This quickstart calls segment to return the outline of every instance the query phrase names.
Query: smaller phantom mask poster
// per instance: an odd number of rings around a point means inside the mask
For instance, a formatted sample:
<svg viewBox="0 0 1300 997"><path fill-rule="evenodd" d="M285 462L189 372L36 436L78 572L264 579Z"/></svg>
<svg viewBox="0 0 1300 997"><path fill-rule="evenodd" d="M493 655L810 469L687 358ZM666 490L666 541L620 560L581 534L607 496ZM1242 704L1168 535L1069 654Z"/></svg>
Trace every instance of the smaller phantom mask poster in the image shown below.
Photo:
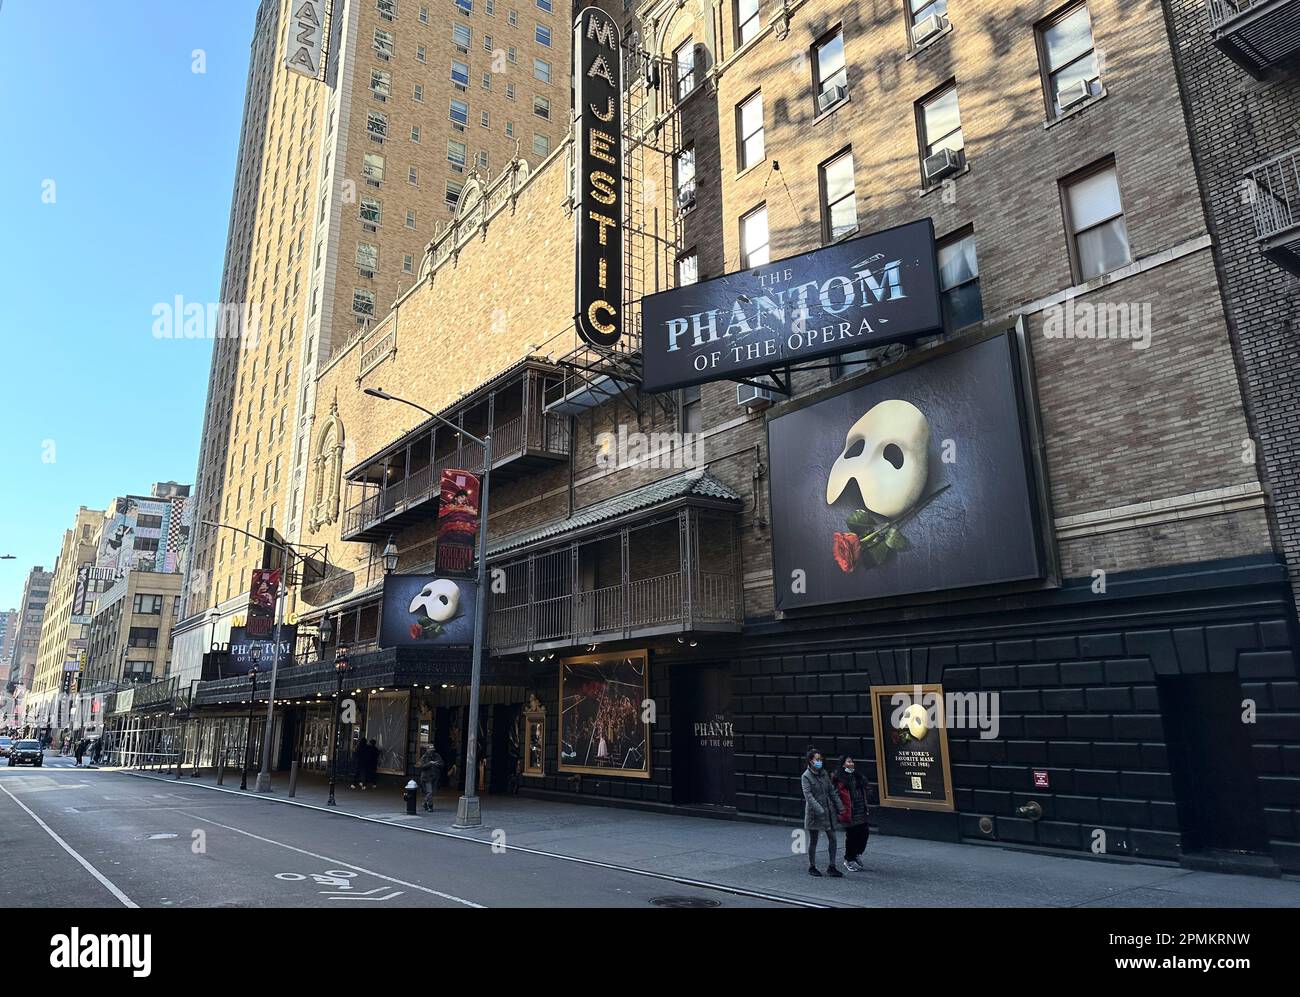
<svg viewBox="0 0 1300 997"><path fill-rule="evenodd" d="M882 806L949 811L954 809L947 736L947 721L942 687L938 685L874 686L870 689L874 724L879 798Z"/></svg>

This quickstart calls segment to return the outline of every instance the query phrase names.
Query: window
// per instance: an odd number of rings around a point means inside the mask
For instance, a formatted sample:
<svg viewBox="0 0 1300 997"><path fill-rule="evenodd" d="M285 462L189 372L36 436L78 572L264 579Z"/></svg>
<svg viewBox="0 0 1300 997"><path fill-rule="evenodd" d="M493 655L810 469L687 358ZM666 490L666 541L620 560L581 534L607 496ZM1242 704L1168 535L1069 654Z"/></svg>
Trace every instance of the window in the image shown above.
<svg viewBox="0 0 1300 997"><path fill-rule="evenodd" d="M694 90L696 81L695 74L695 56L693 39L688 39L674 50L673 60L675 68L677 100L683 99Z"/></svg>
<svg viewBox="0 0 1300 997"><path fill-rule="evenodd" d="M1114 163L1108 163L1063 183L1066 219L1076 279L1081 282L1129 263L1131 255Z"/></svg>
<svg viewBox="0 0 1300 997"><path fill-rule="evenodd" d="M537 8L548 13L553 12L553 5L552 0L536 0L536 4Z"/></svg>
<svg viewBox="0 0 1300 997"><path fill-rule="evenodd" d="M820 186L821 190L823 239L828 242L833 242L858 230L853 159L851 151L845 151L822 165L820 169Z"/></svg>
<svg viewBox="0 0 1300 997"><path fill-rule="evenodd" d="M360 203L360 217L362 221L376 225L380 223L382 211L381 203L377 198L367 197L362 197Z"/></svg>
<svg viewBox="0 0 1300 997"><path fill-rule="evenodd" d="M485 11L488 16L495 16L495 0L485 0Z"/></svg>
<svg viewBox="0 0 1300 997"><path fill-rule="evenodd" d="M551 66L549 62L538 58L534 58L533 63L533 74L535 78L542 82L550 84L551 80Z"/></svg>
<svg viewBox="0 0 1300 997"><path fill-rule="evenodd" d="M766 205L762 205L740 218L741 250L742 268L747 269L766 264L769 260L769 244L768 223Z"/></svg>
<svg viewBox="0 0 1300 997"><path fill-rule="evenodd" d="M461 12L467 15L472 12L473 6L472 0L455 0L455 4Z"/></svg>
<svg viewBox="0 0 1300 997"><path fill-rule="evenodd" d="M381 15L391 20L396 13L396 7L395 0L377 0L377 9Z"/></svg>
<svg viewBox="0 0 1300 997"><path fill-rule="evenodd" d="M512 83L507 83L506 92L507 99L514 100L516 93L515 85Z"/></svg>
<svg viewBox="0 0 1300 997"><path fill-rule="evenodd" d="M762 161L765 157L763 104L761 92L757 92L739 104L736 113L738 141L738 168L744 170Z"/></svg>
<svg viewBox="0 0 1300 997"><path fill-rule="evenodd" d="M387 134L388 120L386 115L381 112L371 110L367 112L367 129L369 134L373 137L381 140L385 138Z"/></svg>
<svg viewBox="0 0 1300 997"><path fill-rule="evenodd" d="M699 279L699 267L698 254L692 251L678 258L677 263L677 286L688 286L697 283Z"/></svg>
<svg viewBox="0 0 1300 997"><path fill-rule="evenodd" d="M480 122L482 128L490 128L490 116L488 111L485 110L481 112L481 117Z"/></svg>
<svg viewBox="0 0 1300 997"><path fill-rule="evenodd" d="M917 117L920 135L920 150L923 163L923 181L930 183L930 177L924 170L924 160L944 150L950 151L958 163L964 162L964 141L962 132L956 86L951 84L936 94L919 103Z"/></svg>
<svg viewBox="0 0 1300 997"><path fill-rule="evenodd" d="M533 150L534 154L540 157L546 157L549 153L549 138L545 135L536 132L533 139Z"/></svg>
<svg viewBox="0 0 1300 997"><path fill-rule="evenodd" d="M917 28L935 15L946 19L947 7L947 0L907 0L907 19L910 37L914 44L926 39L918 37Z"/></svg>
<svg viewBox="0 0 1300 997"><path fill-rule="evenodd" d="M505 127L505 133L507 137L514 137L514 121L507 120Z"/></svg>
<svg viewBox="0 0 1300 997"><path fill-rule="evenodd" d="M694 206L696 198L695 146L691 145L683 149L675 158L674 168L676 197L678 210L683 212Z"/></svg>
<svg viewBox="0 0 1300 997"><path fill-rule="evenodd" d="M385 99L391 95L391 74L385 71L375 69L371 71L371 82L370 86L372 93L378 97Z"/></svg>
<svg viewBox="0 0 1300 997"><path fill-rule="evenodd" d="M1086 4L1080 4L1040 25L1036 31L1049 116L1056 117L1070 106L1101 94L1101 86L1089 13Z"/></svg>
<svg viewBox="0 0 1300 997"><path fill-rule="evenodd" d="M419 63L426 63L426 47L421 45L422 46L417 46L416 56Z"/></svg>
<svg viewBox="0 0 1300 997"><path fill-rule="evenodd" d="M982 320L983 316L977 256L973 232L968 230L941 241L937 248L941 297L945 328L952 331Z"/></svg>
<svg viewBox="0 0 1300 997"><path fill-rule="evenodd" d="M414 229L416 226L416 214L414 209L408 209L406 213L405 226L410 229Z"/></svg>
<svg viewBox="0 0 1300 997"><path fill-rule="evenodd" d="M472 33L470 27L460 24L454 24L452 32L454 44L460 48L467 52L471 44L472 38Z"/></svg>
<svg viewBox="0 0 1300 997"><path fill-rule="evenodd" d="M478 168L483 171L488 171L489 155L487 151L481 150L476 153L476 160Z"/></svg>
<svg viewBox="0 0 1300 997"><path fill-rule="evenodd" d="M517 26L517 11L512 10L508 12L508 23L512 26Z"/></svg>
<svg viewBox="0 0 1300 997"><path fill-rule="evenodd" d="M814 85L818 113L825 112L847 97L847 76L846 72L843 33L842 28L838 28L815 44L813 49Z"/></svg>
<svg viewBox="0 0 1300 997"><path fill-rule="evenodd" d="M418 169L414 166L410 166L408 169L408 183L412 185L418 185Z"/></svg>
<svg viewBox="0 0 1300 997"><path fill-rule="evenodd" d="M534 96L533 113L538 117L544 119L549 120L550 114L549 100L540 96Z"/></svg>
<svg viewBox="0 0 1300 997"><path fill-rule="evenodd" d="M469 80L469 68L466 63L455 60L451 62L450 78L453 83L462 86L468 86Z"/></svg>
<svg viewBox="0 0 1300 997"><path fill-rule="evenodd" d="M490 71L482 73L482 89L486 91L492 91L492 75Z"/></svg>
<svg viewBox="0 0 1300 997"><path fill-rule="evenodd" d="M456 181L448 180L446 184L445 201L448 206L454 209L458 203L465 184Z"/></svg>
<svg viewBox="0 0 1300 997"><path fill-rule="evenodd" d="M423 102L423 88L422 84L415 84L413 92L413 99L417 102Z"/></svg>
<svg viewBox="0 0 1300 997"><path fill-rule="evenodd" d="M736 0L735 12L736 28L736 43L738 47L745 44L757 35L761 27L759 0Z"/></svg>
<svg viewBox="0 0 1300 997"><path fill-rule="evenodd" d="M419 143L421 139L421 131L420 126L416 125L411 126L410 140L414 143Z"/></svg>
<svg viewBox="0 0 1300 997"><path fill-rule="evenodd" d="M426 6L420 6L418 17L420 23L428 25L429 21L429 8Z"/></svg>
<svg viewBox="0 0 1300 997"><path fill-rule="evenodd" d="M404 254L403 259L403 272L406 274L413 274L414 270L413 269L414 265L413 256L410 254Z"/></svg>
<svg viewBox="0 0 1300 997"><path fill-rule="evenodd" d="M381 183L384 178L384 157L376 153L364 153L363 158L363 175L369 180Z"/></svg>
<svg viewBox="0 0 1300 997"><path fill-rule="evenodd" d="M548 47L551 47L551 29L544 25L537 23L535 26L535 39L538 44Z"/></svg>
<svg viewBox="0 0 1300 997"><path fill-rule="evenodd" d="M702 412L701 389L699 385L681 389L680 400L680 424L681 432L692 433L698 433L702 431Z"/></svg>
<svg viewBox="0 0 1300 997"><path fill-rule="evenodd" d="M358 243L356 250L355 262L359 269L373 272L377 270L378 248L374 244Z"/></svg>
<svg viewBox="0 0 1300 997"><path fill-rule="evenodd" d="M464 168L467 158L467 145L463 142L458 141L453 139L449 139L447 145L447 160L455 167Z"/></svg>
<svg viewBox="0 0 1300 997"><path fill-rule="evenodd" d="M391 57L393 49L393 33L376 28L373 35L373 47L382 59L387 59Z"/></svg>
<svg viewBox="0 0 1300 997"><path fill-rule="evenodd" d="M136 593L133 598L133 612L137 614L152 615L161 615L163 606L163 596Z"/></svg>
<svg viewBox="0 0 1300 997"><path fill-rule="evenodd" d="M129 646L139 648L157 648L158 628L130 627L128 640Z"/></svg>
<svg viewBox="0 0 1300 997"><path fill-rule="evenodd" d="M469 118L469 109L467 103L453 98L450 101L450 107L449 116L451 121L459 125L463 126L467 125Z"/></svg>
<svg viewBox="0 0 1300 997"><path fill-rule="evenodd" d="M374 309L374 293L365 289L354 289L352 309L355 314L366 316L373 315Z"/></svg>

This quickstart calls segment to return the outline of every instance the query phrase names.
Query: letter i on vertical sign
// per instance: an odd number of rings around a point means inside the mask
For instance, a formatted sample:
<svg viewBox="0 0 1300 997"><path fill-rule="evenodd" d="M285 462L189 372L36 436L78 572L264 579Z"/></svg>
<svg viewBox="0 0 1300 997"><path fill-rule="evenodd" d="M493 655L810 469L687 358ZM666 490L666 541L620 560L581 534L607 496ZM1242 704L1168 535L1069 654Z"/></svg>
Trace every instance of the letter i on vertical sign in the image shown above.
<svg viewBox="0 0 1300 997"><path fill-rule="evenodd" d="M622 60L620 28L600 8L584 7L575 22L575 109L577 114L575 200L576 287L575 324L580 338L591 346L607 349L616 346L622 338L623 212Z"/></svg>

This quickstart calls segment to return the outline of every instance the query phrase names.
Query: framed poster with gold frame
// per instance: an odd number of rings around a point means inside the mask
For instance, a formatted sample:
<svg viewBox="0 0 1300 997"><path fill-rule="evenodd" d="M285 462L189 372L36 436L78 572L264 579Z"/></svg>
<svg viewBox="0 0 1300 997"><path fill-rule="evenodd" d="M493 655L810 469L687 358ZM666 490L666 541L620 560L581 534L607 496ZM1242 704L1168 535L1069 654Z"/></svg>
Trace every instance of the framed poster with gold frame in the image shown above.
<svg viewBox="0 0 1300 997"><path fill-rule="evenodd" d="M544 776L545 730L545 712L527 712L524 717L523 775Z"/></svg>
<svg viewBox="0 0 1300 997"><path fill-rule="evenodd" d="M881 806L951 812L955 810L947 735L944 695L942 685L906 685L872 686L870 690L874 733L879 800Z"/></svg>
<svg viewBox="0 0 1300 997"><path fill-rule="evenodd" d="M648 651L641 649L568 658L560 660L558 735L557 754L559 771L631 778L650 778L650 725L643 720L643 705L648 697Z"/></svg>

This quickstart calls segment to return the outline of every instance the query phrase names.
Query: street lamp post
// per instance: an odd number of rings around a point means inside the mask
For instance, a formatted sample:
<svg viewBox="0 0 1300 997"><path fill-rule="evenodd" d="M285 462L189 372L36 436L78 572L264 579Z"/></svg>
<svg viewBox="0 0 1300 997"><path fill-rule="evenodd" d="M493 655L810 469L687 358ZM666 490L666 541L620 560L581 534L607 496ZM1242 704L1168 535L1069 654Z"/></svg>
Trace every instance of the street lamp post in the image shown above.
<svg viewBox="0 0 1300 997"><path fill-rule="evenodd" d="M240 790L247 790L247 774L251 761L252 743L252 728L254 717L256 685L258 669L255 663L249 672L250 680L250 705L246 735L246 749L244 753ZM253 653L255 662L257 659L257 653L255 649Z"/></svg>
<svg viewBox="0 0 1300 997"><path fill-rule="evenodd" d="M477 739L483 652L486 642L486 603L488 592L486 581L487 529L489 518L490 473L492 466L492 435L487 432L481 439L439 415L416 403L387 393L381 388L367 388L364 393L383 400L398 401L413 407L455 430L483 448L484 460L480 494L481 509L478 542L477 596L476 603L474 641L472 661L464 791L458 802L456 827L477 827L481 825L481 811L477 788Z"/></svg>
<svg viewBox="0 0 1300 997"><path fill-rule="evenodd" d="M339 747L340 717L341 701L344 681L350 667L350 663L346 646L342 645L336 649L335 662L337 687L334 705L331 764L330 772L328 806L336 806L335 792Z"/></svg>

